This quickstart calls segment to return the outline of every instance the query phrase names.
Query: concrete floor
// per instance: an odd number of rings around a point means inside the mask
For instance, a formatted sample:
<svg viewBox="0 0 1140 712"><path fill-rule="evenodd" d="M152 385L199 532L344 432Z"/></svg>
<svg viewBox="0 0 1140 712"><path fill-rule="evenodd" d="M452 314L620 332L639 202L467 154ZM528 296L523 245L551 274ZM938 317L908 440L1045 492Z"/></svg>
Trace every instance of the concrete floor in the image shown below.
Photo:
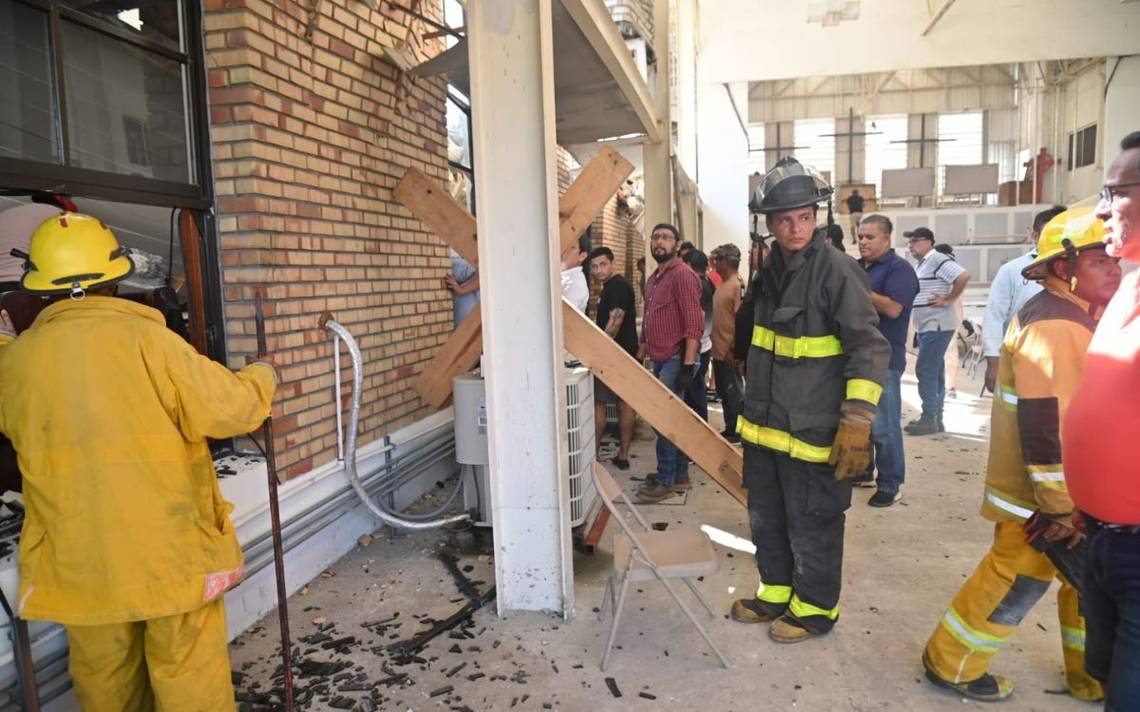
<svg viewBox="0 0 1140 712"><path fill-rule="evenodd" d="M738 625L722 615L708 622L711 634L735 665L724 671L658 583L648 581L631 592L610 671L602 673L598 666L608 623L598 623L595 613L611 563L612 522L594 556L576 555L576 613L570 622L534 614L497 619L493 604L476 613L464 639L441 635L420 652L421 662L398 665L382 646L426 628L416 618L444 619L464 604L463 596L433 553L447 542L442 533L379 537L347 556L290 601L294 640L315 634L322 625L331 638L356 637L340 652L301 642L309 660L348 662L345 678L332 684L333 694L315 696L306 709L368 708L366 691L335 691L358 678L372 683L390 678L371 695L380 710L626 709L755 710L796 708L810 710L947 710L975 704L934 688L922 677L921 649L955 592L988 548L993 526L977 516L982 492L990 398L963 396L948 402L945 435L907 439L908 479L902 502L882 511L865 506L871 491L858 489L849 514L841 620L830 636L789 647L770 642L764 625ZM694 474L697 484L685 502L642 507L646 519L671 526L706 527L713 535L722 569L698 585L724 615L735 598L753 594L757 581L744 510L701 473ZM1002 710L1092 710L1065 695L1055 598L1050 594L1031 612L991 669L1014 679L1016 694ZM242 673L239 693L265 692L278 661L276 619L268 618L232 645L233 669ZM653 470L653 442L636 441L631 473L614 472L630 492L637 486L630 478ZM459 556L474 580L491 581L490 557L471 553ZM917 396L912 376L904 380L905 420L914 415ZM962 375L960 393L978 393L978 382ZM385 627L366 629L361 625L399 615ZM604 678L612 677L622 696L615 699ZM314 683L310 677L297 680L301 689Z"/></svg>

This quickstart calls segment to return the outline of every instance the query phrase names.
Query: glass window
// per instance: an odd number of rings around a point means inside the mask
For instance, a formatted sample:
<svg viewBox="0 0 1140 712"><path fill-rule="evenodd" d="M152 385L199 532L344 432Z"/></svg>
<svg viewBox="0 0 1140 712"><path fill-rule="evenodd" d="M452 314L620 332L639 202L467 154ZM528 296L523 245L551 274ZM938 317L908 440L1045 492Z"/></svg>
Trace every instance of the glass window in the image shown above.
<svg viewBox="0 0 1140 712"><path fill-rule="evenodd" d="M0 103L0 155L49 163L59 163L61 159L58 137L54 86L49 47L47 14L41 11L18 3L0 2L0 85L3 89L3 99Z"/></svg>
<svg viewBox="0 0 1140 712"><path fill-rule="evenodd" d="M983 156L983 112L973 112L946 114L939 114L938 121L938 191L941 196L945 187L945 165L981 165Z"/></svg>
<svg viewBox="0 0 1140 712"><path fill-rule="evenodd" d="M110 3L103 0L62 0L62 6L102 20L107 26L124 31L141 40L155 43L174 50L182 50L180 19L182 14L179 0L116 0Z"/></svg>
<svg viewBox="0 0 1140 712"><path fill-rule="evenodd" d="M448 145L448 161L457 164L468 169L472 168L470 133L470 120L468 112L449 96L446 103L446 110Z"/></svg>
<svg viewBox="0 0 1140 712"><path fill-rule="evenodd" d="M188 151L187 120L182 64L69 22L63 22L62 40L70 151L69 163L84 168L182 182L192 181Z"/></svg>
<svg viewBox="0 0 1140 712"><path fill-rule="evenodd" d="M794 142L796 147L795 156L800 162L813 168L823 174L830 182L834 173L836 140L834 135L826 135L835 133L835 118L796 120L794 126Z"/></svg>
<svg viewBox="0 0 1140 712"><path fill-rule="evenodd" d="M882 195L882 171L903 169L907 167L908 116L903 115L879 115L866 117L864 130L870 133L865 137L865 181L876 185L876 195Z"/></svg>

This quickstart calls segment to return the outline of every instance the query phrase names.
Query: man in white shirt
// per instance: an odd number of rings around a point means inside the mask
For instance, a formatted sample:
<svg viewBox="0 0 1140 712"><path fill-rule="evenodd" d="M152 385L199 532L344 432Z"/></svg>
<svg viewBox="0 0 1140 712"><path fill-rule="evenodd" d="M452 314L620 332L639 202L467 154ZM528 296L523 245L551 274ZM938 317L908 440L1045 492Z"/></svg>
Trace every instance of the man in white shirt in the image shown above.
<svg viewBox="0 0 1140 712"><path fill-rule="evenodd" d="M986 359L985 387L993 393L995 387L1002 341L1009 323L1029 298L1041 291L1041 282L1024 279L1021 271L1036 258L1036 244L1041 231L1050 220L1066 210L1065 206L1054 206L1037 214L1028 232L1028 242L1034 246L1029 252L1002 265L996 274L990 288L983 319L983 355Z"/></svg>
<svg viewBox="0 0 1140 712"><path fill-rule="evenodd" d="M561 270L561 293L574 307L584 314L588 305L590 294L585 272L583 266L587 259L591 250L591 236L590 229L588 228L578 239L577 244L572 246L562 255Z"/></svg>
<svg viewBox="0 0 1140 712"><path fill-rule="evenodd" d="M958 327L958 322L954 302L962 296L971 274L946 255L934 250L935 239L932 231L922 226L911 231L904 232L911 253L917 262L915 267L919 281L919 292L914 302L912 313L919 349L915 369L922 406L922 416L905 427L906 432L913 435L925 435L944 431L942 416L946 390L945 377L945 354Z"/></svg>

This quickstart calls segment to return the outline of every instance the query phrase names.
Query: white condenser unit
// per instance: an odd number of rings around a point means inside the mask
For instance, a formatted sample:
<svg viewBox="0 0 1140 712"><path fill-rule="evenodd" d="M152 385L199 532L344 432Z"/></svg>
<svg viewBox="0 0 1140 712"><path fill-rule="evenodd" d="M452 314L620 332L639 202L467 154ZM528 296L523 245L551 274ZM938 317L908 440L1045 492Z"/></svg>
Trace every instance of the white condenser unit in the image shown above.
<svg viewBox="0 0 1140 712"><path fill-rule="evenodd" d="M472 373L453 378L454 427L456 459L462 469L461 476L465 477L464 508L473 513L476 526L491 526L492 520L489 482L487 472L488 462L487 428L488 418L484 380ZM568 465L571 526L577 527L584 522L596 496L590 471L595 455L595 428L594 421L593 380L590 370L583 368L568 368L565 372L567 423L566 437L569 456Z"/></svg>

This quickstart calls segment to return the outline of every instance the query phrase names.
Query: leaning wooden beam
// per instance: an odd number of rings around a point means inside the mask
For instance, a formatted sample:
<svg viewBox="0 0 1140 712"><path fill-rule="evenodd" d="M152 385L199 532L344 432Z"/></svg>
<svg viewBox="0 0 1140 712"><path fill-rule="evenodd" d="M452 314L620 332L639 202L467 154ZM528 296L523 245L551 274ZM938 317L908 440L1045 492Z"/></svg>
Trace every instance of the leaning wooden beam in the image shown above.
<svg viewBox="0 0 1140 712"><path fill-rule="evenodd" d="M417 169L410 168L395 189L393 195L432 231L473 266L478 265L478 253L476 237L476 220L458 204L440 187Z"/></svg>
<svg viewBox="0 0 1140 712"><path fill-rule="evenodd" d="M472 370L477 364L482 353L481 310L477 308L470 311L430 364L424 368L413 387L423 401L438 410L448 403L452 390L452 381L454 377Z"/></svg>
<svg viewBox="0 0 1140 712"><path fill-rule="evenodd" d="M560 238L563 253L580 236L633 169L633 165L607 145L585 166L559 202ZM446 243L473 265L478 264L476 229L476 220L423 174L410 168L395 190L394 195ZM474 367L482 351L481 320L471 318L480 310L474 309L445 344L444 348L423 370L413 387L424 401L436 409L444 407L450 396L452 378Z"/></svg>
<svg viewBox="0 0 1140 712"><path fill-rule="evenodd" d="M655 429L675 444L741 504L747 505L746 494L742 486L743 461L741 455L711 427L614 341L585 316L564 300L563 305L564 336L566 348Z"/></svg>
<svg viewBox="0 0 1140 712"><path fill-rule="evenodd" d="M586 229L612 196L616 193L625 179L633 170L632 164L609 146L604 146L581 171L576 179L559 201L560 241L560 254L565 253Z"/></svg>

